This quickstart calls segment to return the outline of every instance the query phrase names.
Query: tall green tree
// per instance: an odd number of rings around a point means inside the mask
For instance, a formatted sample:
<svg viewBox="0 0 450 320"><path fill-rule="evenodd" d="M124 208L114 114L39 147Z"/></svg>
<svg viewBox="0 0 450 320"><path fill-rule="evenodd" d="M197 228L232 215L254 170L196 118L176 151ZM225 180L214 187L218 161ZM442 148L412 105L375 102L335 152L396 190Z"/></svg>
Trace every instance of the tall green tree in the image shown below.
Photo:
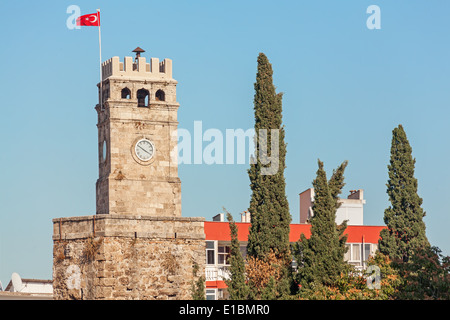
<svg viewBox="0 0 450 320"><path fill-rule="evenodd" d="M333 173L328 183L329 190L335 206L336 210L340 207L341 203L338 200L344 186L345 186L344 179L344 173L346 168L348 164L348 161L344 161L337 169L333 170Z"/></svg>
<svg viewBox="0 0 450 320"><path fill-rule="evenodd" d="M335 171L334 169L332 175L328 182L328 185L335 209L334 212L336 218L336 213L341 204L338 200L344 186L345 186L344 179L344 173L346 168L348 164L348 161L344 161ZM345 254L346 250L345 244L347 239L347 237L344 233L347 227L347 222L345 219L340 225L336 225L339 241L339 247L343 250L343 254Z"/></svg>
<svg viewBox="0 0 450 320"><path fill-rule="evenodd" d="M250 186L252 192L249 209L251 220L247 247L248 255L264 261L270 252L275 252L278 258L284 261L286 276L282 278L287 281L280 281L275 285L280 286L276 289L281 295L289 289L289 268L291 260L289 236L291 217L285 190L285 180L284 176L286 149L286 145L284 141L285 133L282 123L282 94L276 92L273 82L273 70L268 58L261 52L257 60L257 70L256 81L254 85L255 92L254 99L255 129L255 153L256 159L252 162L248 171L250 180Z"/></svg>
<svg viewBox="0 0 450 320"><path fill-rule="evenodd" d="M314 214L311 220L311 235L308 239L303 233L295 247L294 254L298 264L298 269L297 280L303 290L308 290L323 286L330 286L335 285L340 276L346 269L346 264L344 261L344 255L347 249L345 245L347 236L342 234L346 228L346 221L340 225L336 225L336 211L339 206L338 197L344 185L343 179L343 175L347 162L340 165L338 169L334 171L330 181L327 181L326 173L323 167L323 163L318 159L318 169L316 178L313 182L314 192L314 200L312 209Z"/></svg>
<svg viewBox="0 0 450 320"><path fill-rule="evenodd" d="M379 247L380 251L389 256L392 260L407 262L420 247L430 247L425 231L425 224L423 220L425 213L422 208L422 200L417 193L418 189L418 184L417 180L414 176L415 160L412 156L412 150L402 125L400 125L392 131L392 137L390 163L388 166L389 179L387 185L387 192L391 205L384 211L384 221L388 228L382 230L380 234Z"/></svg>
<svg viewBox="0 0 450 320"><path fill-rule="evenodd" d="M230 300L243 300L247 299L249 294L249 290L248 286L246 282L245 267L245 263L244 259L240 250L240 243L238 239L238 230L236 225L230 213L227 211L227 219L229 223L230 228L231 240L231 245L229 261L230 265L230 279L225 280L228 290Z"/></svg>

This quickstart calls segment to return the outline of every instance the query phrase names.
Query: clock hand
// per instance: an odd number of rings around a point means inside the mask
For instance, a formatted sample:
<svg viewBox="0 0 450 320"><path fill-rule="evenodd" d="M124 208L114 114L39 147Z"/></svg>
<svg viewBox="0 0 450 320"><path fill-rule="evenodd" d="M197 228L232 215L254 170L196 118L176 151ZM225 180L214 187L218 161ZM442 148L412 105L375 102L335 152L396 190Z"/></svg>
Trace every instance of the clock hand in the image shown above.
<svg viewBox="0 0 450 320"><path fill-rule="evenodd" d="M143 148L139 145L137 146L144 151L149 154L151 154L151 153Z"/></svg>

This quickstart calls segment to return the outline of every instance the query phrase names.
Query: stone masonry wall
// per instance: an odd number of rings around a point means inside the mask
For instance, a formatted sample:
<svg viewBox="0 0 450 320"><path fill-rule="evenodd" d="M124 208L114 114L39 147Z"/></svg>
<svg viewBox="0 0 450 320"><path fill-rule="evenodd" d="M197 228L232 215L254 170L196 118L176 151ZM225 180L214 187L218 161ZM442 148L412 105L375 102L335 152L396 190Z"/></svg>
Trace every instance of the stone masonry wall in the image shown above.
<svg viewBox="0 0 450 320"><path fill-rule="evenodd" d="M105 102L106 108L102 110L98 109L98 118L99 178L96 185L97 214L115 214L164 216L181 216L181 183L178 177L178 165L176 157L177 137L177 112L179 105L176 101L176 81L157 82L114 80L109 79L104 82L110 88L111 96ZM142 161L136 157L134 149L137 142L142 138L149 139L154 145L154 155L150 161ZM150 107L137 107L136 92L140 89L146 89L151 93ZM160 89L165 91L167 101L154 101L154 93ZM131 90L132 94L129 100L120 98L121 90L126 87ZM102 155L104 141L106 145L106 155Z"/></svg>
<svg viewBox="0 0 450 320"><path fill-rule="evenodd" d="M205 254L205 238L203 226L204 219L200 218L123 216L119 215L97 215L81 217L53 219L54 230L53 235L54 246L53 253L53 286L55 299L80 299L84 300L105 299L178 299L191 299L191 284L204 274ZM195 262L199 268L197 274L193 274Z"/></svg>

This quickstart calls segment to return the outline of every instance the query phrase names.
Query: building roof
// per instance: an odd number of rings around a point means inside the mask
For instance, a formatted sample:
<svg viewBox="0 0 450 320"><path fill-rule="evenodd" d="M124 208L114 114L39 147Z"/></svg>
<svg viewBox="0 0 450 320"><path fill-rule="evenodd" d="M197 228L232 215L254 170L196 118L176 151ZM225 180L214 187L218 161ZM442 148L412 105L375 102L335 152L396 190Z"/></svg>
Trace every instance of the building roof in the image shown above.
<svg viewBox="0 0 450 320"><path fill-rule="evenodd" d="M53 300L53 294L51 293L28 293L18 292L0 291L0 300Z"/></svg>
<svg viewBox="0 0 450 320"><path fill-rule="evenodd" d="M343 233L348 235L347 243L359 243L363 242L372 243L377 243L379 238L380 231L387 227L383 226L347 226L347 230ZM217 222L205 221L204 225L206 240L231 241L229 222ZM299 240L302 233L308 238L310 237L310 224L291 224L290 229L289 242L295 242ZM250 223L243 223L235 222L238 229L238 241L247 241L249 232Z"/></svg>
<svg viewBox="0 0 450 320"><path fill-rule="evenodd" d="M51 280L32 279L21 279L23 284L25 285L28 284L52 284L53 281ZM12 280L10 280L4 291L10 291L13 285L12 282Z"/></svg>
<svg viewBox="0 0 450 320"><path fill-rule="evenodd" d="M23 286L20 290L20 292L16 291L17 290L14 286L12 280L8 284L5 291L0 291L0 300L52 300L53 298L52 280L30 279L21 279Z"/></svg>

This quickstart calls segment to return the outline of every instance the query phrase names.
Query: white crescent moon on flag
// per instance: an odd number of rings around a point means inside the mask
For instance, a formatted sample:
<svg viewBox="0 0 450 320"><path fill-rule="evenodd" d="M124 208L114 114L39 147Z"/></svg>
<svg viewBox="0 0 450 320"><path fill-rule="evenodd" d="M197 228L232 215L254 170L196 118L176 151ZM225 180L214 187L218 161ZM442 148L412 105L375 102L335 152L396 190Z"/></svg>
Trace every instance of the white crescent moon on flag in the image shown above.
<svg viewBox="0 0 450 320"><path fill-rule="evenodd" d="M91 23L95 23L98 19L97 15L95 14L93 15L92 15L87 18ZM94 20L90 20L88 19L92 18L93 16Z"/></svg>

